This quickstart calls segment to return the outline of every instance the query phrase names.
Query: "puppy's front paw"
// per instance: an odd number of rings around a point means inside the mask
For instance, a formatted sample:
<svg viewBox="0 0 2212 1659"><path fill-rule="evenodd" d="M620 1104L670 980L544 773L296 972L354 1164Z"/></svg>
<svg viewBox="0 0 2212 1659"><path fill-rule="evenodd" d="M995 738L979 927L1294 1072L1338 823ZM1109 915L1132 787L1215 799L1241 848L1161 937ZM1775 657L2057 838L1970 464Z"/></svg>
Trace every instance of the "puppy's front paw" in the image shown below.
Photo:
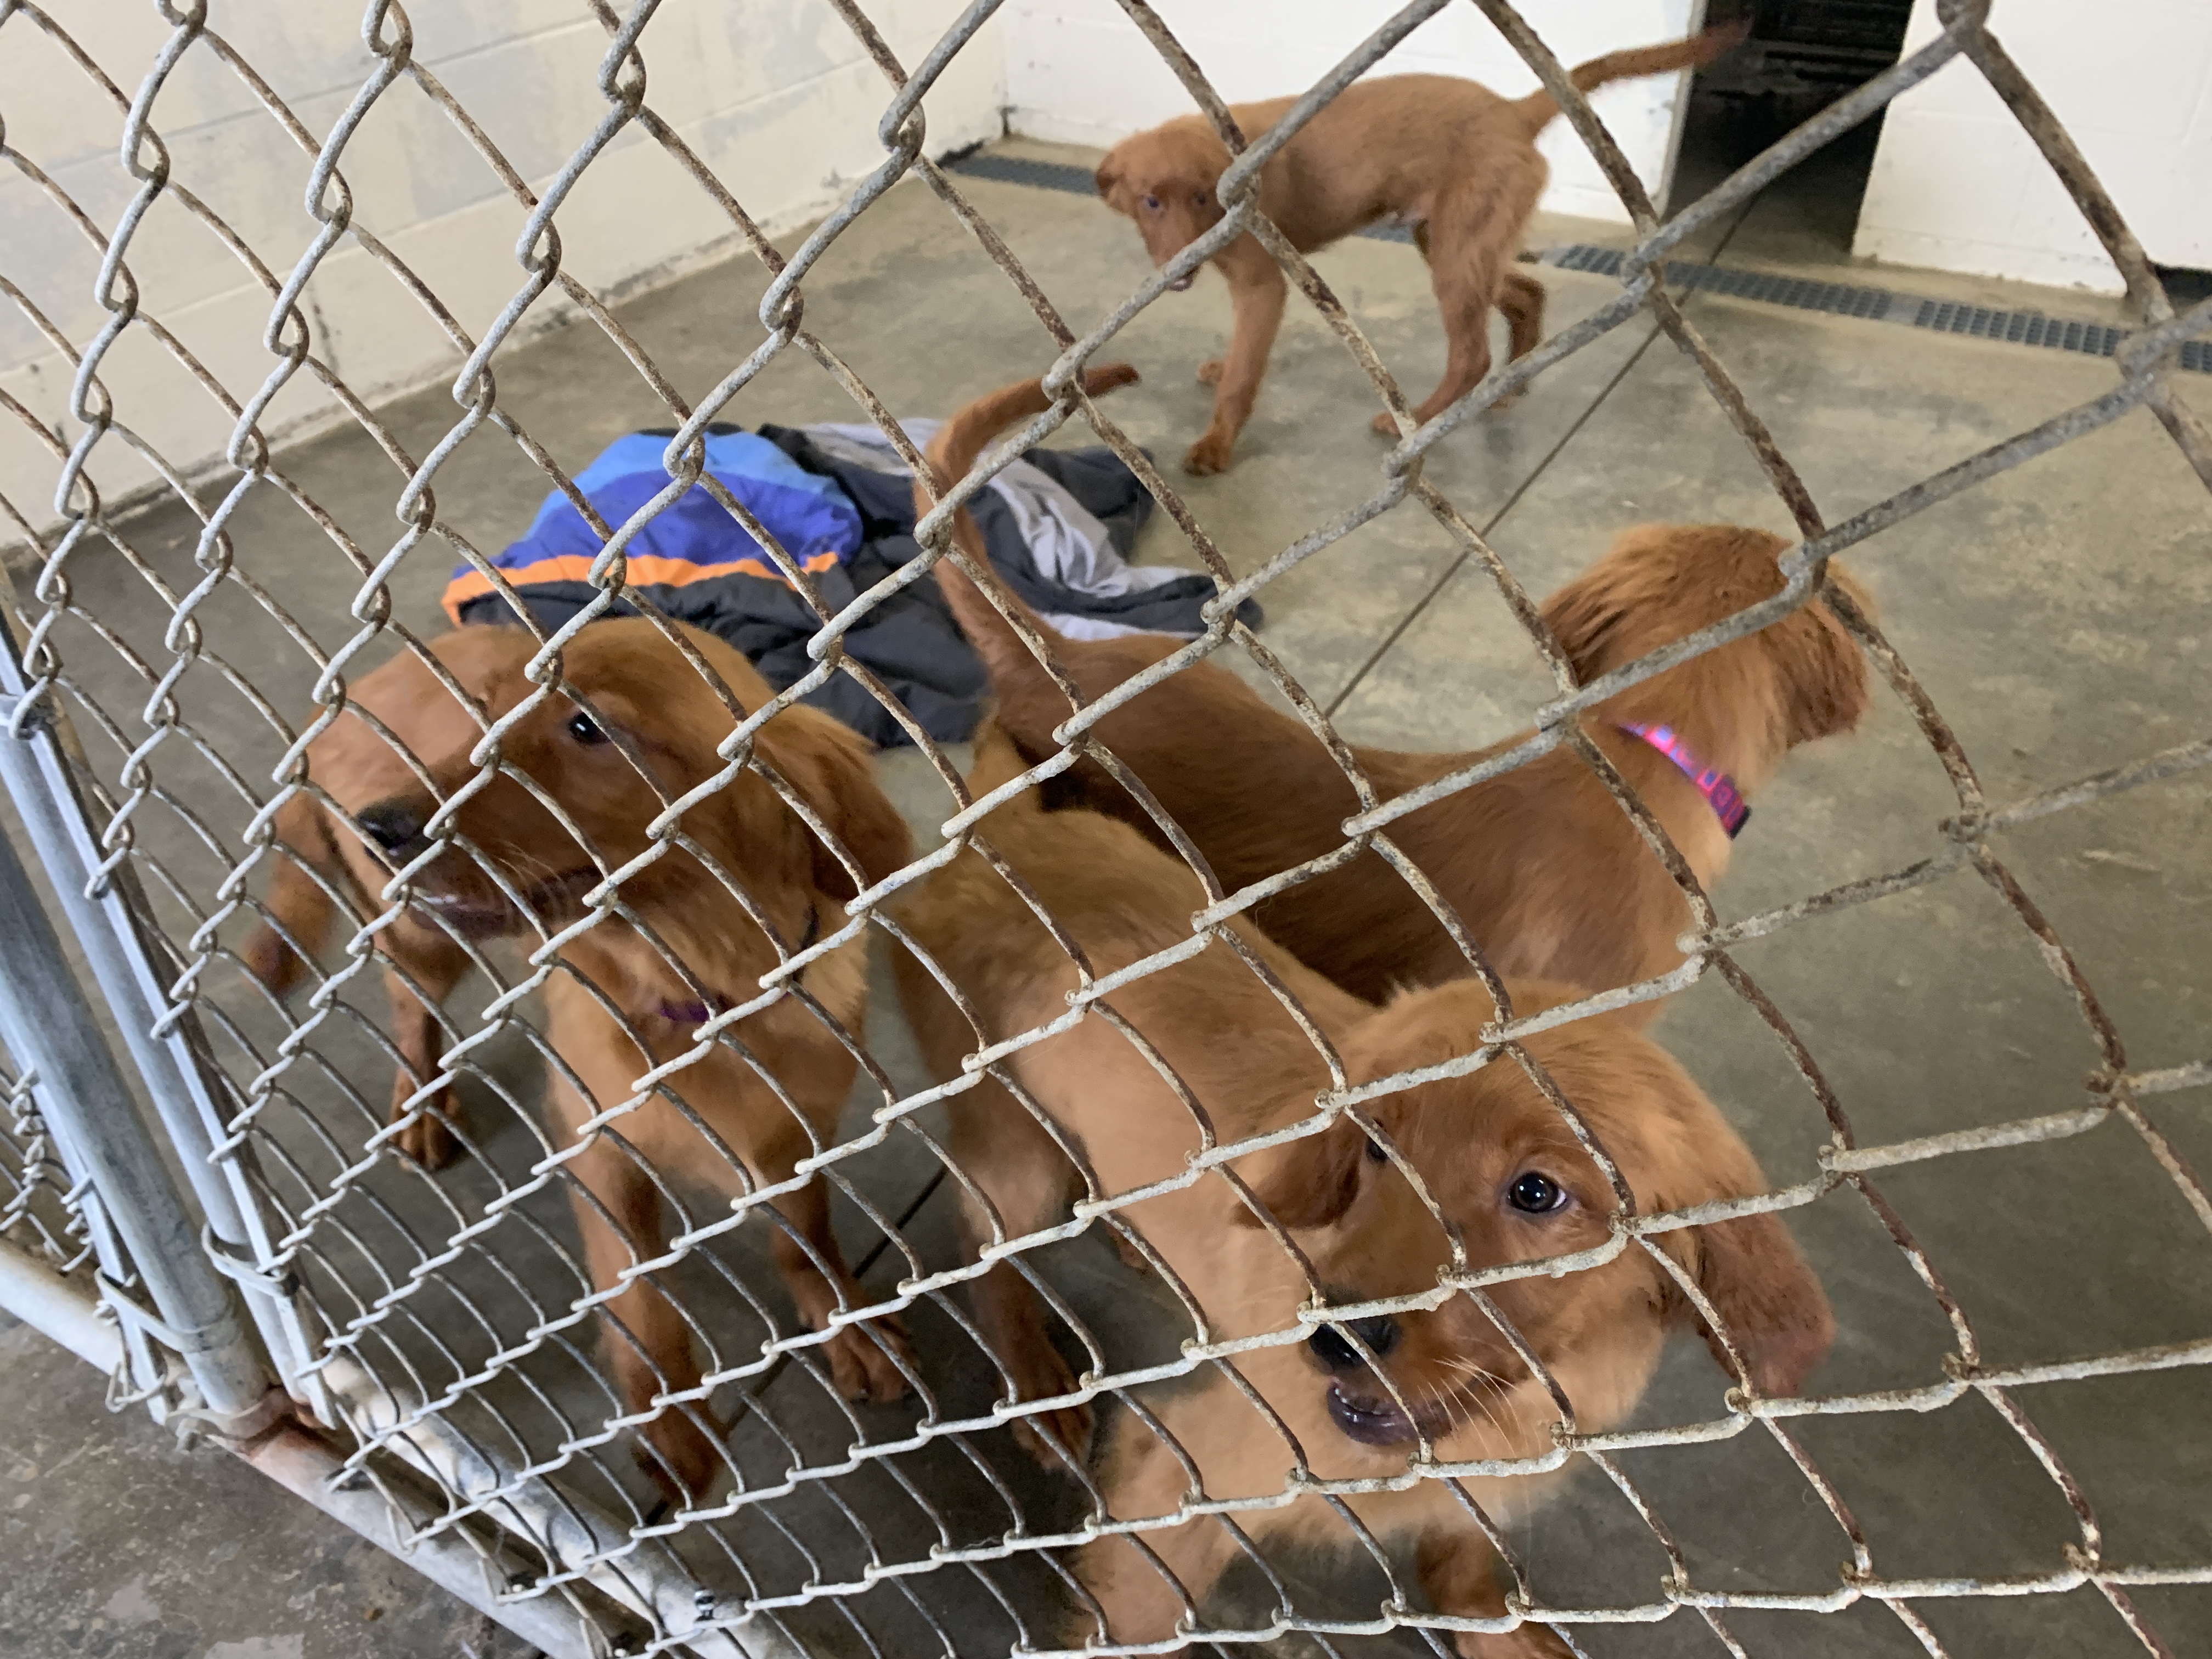
<svg viewBox="0 0 2212 1659"><path fill-rule="evenodd" d="M1092 1407L1086 1404L1035 1414L1018 1420L1015 1430L1017 1443L1048 1473L1065 1474L1070 1473L1070 1461L1079 1469L1087 1457L1094 1425Z"/></svg>
<svg viewBox="0 0 2212 1659"><path fill-rule="evenodd" d="M1395 418L1388 410L1375 415L1370 422L1370 428L1374 433L1395 441L1401 436Z"/></svg>
<svg viewBox="0 0 2212 1659"><path fill-rule="evenodd" d="M673 1509L680 1509L704 1495L727 1462L720 1445L727 1431L703 1404L696 1402L682 1407L672 1406L637 1431L643 1443L634 1448L638 1464Z"/></svg>
<svg viewBox="0 0 2212 1659"><path fill-rule="evenodd" d="M833 1382L843 1398L858 1402L891 1404L904 1397L911 1389L907 1372L914 1367L914 1349L902 1322L893 1316L868 1321L865 1326L848 1325L840 1328L821 1348L831 1369Z"/></svg>
<svg viewBox="0 0 2212 1659"><path fill-rule="evenodd" d="M1230 465L1233 447L1233 440L1209 432L1193 445L1184 458L1184 471L1197 476L1212 476L1225 471Z"/></svg>
<svg viewBox="0 0 2212 1659"><path fill-rule="evenodd" d="M1088 1454L1095 1420L1093 1411L1086 1402L1033 1413L1014 1419L1016 1442L1048 1473L1068 1473L1070 1457L1079 1468ZM1015 1357L1013 1401L1048 1399L1074 1392L1077 1379L1063 1358L1048 1344Z"/></svg>
<svg viewBox="0 0 2212 1659"><path fill-rule="evenodd" d="M435 1172L452 1164L461 1148L449 1125L459 1121L459 1100L450 1088L432 1097L420 1115L398 1135L392 1143L396 1150L414 1159L426 1170Z"/></svg>

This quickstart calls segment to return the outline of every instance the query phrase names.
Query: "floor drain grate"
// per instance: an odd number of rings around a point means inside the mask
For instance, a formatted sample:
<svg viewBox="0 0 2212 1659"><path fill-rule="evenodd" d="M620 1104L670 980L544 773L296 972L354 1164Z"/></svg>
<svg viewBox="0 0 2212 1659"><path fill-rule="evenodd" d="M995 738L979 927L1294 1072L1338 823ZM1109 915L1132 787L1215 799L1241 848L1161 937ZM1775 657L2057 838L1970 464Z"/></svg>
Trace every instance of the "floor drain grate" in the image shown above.
<svg viewBox="0 0 2212 1659"><path fill-rule="evenodd" d="M1096 191L1093 173L1078 166L1010 156L976 153L946 162L950 171L968 176L1087 195Z"/></svg>
<svg viewBox="0 0 2212 1659"><path fill-rule="evenodd" d="M1668 261L1667 272L1674 282L1686 289L1754 301L2103 358L2112 356L2125 331L2114 326L2027 312L1996 309L1874 288L1717 267L1685 261ZM1618 277L1624 264L1620 251L1575 244L1542 254L1540 262L1558 268ZM2212 340L2185 341L2179 351L2181 368L2212 374Z"/></svg>
<svg viewBox="0 0 2212 1659"><path fill-rule="evenodd" d="M1719 267L1679 260L1668 262L1668 276L1684 289L1756 302L2093 356L2110 357L2124 332L2117 327L2030 312L2000 310L1869 287ZM951 170L967 176L1085 195L1096 191L1091 171L1070 164L978 153L949 162ZM1625 256L1618 250L1579 244L1547 251L1538 262L1564 270L1619 276ZM2212 374L2212 340L2196 339L2181 345L2179 362L2185 369ZM1402 226L1385 224L1362 233L1370 239L1410 243L1410 232Z"/></svg>

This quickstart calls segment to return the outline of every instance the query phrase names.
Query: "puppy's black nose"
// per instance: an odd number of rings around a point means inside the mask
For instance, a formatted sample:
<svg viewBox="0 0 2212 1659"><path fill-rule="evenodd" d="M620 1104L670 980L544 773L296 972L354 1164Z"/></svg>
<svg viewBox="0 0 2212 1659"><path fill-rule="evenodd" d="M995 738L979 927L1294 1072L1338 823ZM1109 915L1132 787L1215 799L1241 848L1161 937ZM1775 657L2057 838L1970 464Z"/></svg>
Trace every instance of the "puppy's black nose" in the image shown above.
<svg viewBox="0 0 2212 1659"><path fill-rule="evenodd" d="M1309 1339L1309 1347L1322 1364L1332 1372L1363 1369L1366 1363L1354 1346L1334 1326L1323 1326ZM1395 1317L1385 1316L1345 1322L1378 1359L1387 1355L1397 1344L1401 1330Z"/></svg>
<svg viewBox="0 0 2212 1659"><path fill-rule="evenodd" d="M410 803L404 799L392 799L371 805L359 812L356 818L362 830L388 854L404 861L410 860L426 849L428 842L423 834L424 816Z"/></svg>

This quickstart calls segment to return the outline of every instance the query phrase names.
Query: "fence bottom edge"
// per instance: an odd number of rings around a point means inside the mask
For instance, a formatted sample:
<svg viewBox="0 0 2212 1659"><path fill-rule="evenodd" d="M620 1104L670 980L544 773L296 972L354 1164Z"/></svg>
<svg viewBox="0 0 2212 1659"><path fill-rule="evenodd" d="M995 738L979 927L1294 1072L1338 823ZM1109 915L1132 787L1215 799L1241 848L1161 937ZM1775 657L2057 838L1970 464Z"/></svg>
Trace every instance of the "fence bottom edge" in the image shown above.
<svg viewBox="0 0 2212 1659"><path fill-rule="evenodd" d="M408 1565L438 1586L553 1659L598 1659L606 1650L591 1640L574 1611L555 1598L501 1604L495 1598L482 1559L464 1540L449 1532L406 1547L386 1499L368 1485L341 1489L331 1484L344 1463L334 1448L298 1424L286 1423L252 1442L230 1447L235 1455L279 1485L356 1534Z"/></svg>
<svg viewBox="0 0 2212 1659"><path fill-rule="evenodd" d="M112 1376L123 1362L123 1342L115 1324L99 1316L99 1298L43 1261L12 1244L0 1243L0 1308L94 1368Z"/></svg>

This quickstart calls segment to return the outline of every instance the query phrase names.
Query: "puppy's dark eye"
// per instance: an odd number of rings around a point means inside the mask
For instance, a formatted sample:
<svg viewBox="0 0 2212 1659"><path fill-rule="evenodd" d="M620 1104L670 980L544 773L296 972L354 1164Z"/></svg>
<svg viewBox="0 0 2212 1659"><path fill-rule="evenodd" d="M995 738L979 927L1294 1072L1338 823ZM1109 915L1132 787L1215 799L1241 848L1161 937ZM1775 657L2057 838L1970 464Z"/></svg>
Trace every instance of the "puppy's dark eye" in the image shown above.
<svg viewBox="0 0 2212 1659"><path fill-rule="evenodd" d="M579 744L584 746L594 746L604 743L607 740L603 731L587 714L580 712L570 719L564 728L568 735Z"/></svg>
<svg viewBox="0 0 2212 1659"><path fill-rule="evenodd" d="M1162 204L1160 199L1155 195L1147 194L1142 199L1142 204L1147 210L1158 211Z"/></svg>
<svg viewBox="0 0 2212 1659"><path fill-rule="evenodd" d="M1535 1171L1526 1171L1518 1176L1508 1189L1508 1200L1515 1208L1527 1213L1541 1214L1554 1212L1564 1206L1567 1195L1565 1190L1549 1177Z"/></svg>
<svg viewBox="0 0 2212 1659"><path fill-rule="evenodd" d="M1202 209L1208 204L1210 198L1206 192L1195 192L1192 198L1194 205Z"/></svg>
<svg viewBox="0 0 2212 1659"><path fill-rule="evenodd" d="M1365 1141L1364 1151L1366 1158L1372 1163L1381 1164L1388 1161L1388 1154L1381 1143L1370 1138Z"/></svg>

